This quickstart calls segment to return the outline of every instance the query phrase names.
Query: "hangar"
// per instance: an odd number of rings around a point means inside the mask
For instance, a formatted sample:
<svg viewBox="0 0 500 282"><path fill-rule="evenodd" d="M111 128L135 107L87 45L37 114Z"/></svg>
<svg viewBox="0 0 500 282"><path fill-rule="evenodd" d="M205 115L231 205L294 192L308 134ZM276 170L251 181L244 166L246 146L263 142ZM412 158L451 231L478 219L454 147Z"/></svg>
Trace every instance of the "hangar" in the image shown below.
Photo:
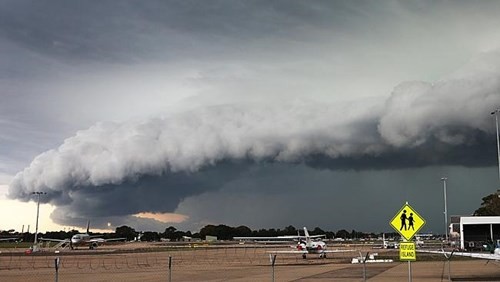
<svg viewBox="0 0 500 282"><path fill-rule="evenodd" d="M451 218L451 229L458 231L459 229L460 247L462 249L472 249L482 245L487 242L496 242L496 240L500 240L500 216L459 216Z"/></svg>

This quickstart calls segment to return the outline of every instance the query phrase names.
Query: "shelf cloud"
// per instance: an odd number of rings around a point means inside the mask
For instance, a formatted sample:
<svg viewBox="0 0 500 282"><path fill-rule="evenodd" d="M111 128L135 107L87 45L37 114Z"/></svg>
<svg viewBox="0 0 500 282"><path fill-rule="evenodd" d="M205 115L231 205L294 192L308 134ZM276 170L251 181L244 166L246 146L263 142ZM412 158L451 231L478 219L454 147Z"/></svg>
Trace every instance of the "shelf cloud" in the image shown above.
<svg viewBox="0 0 500 282"><path fill-rule="evenodd" d="M40 200L55 206L51 219L65 226L85 226L89 218L96 229L125 224L141 229L161 230L168 224L194 229L205 223L251 224L255 227L316 223L327 229L339 223L355 229L388 225L382 219L392 216L392 206L413 197L429 210L429 227L441 225L440 197L430 197L443 174L450 177L450 194L450 212L469 214L484 195L497 188L494 118L489 113L500 106L500 44L498 33L500 2L470 3L466 1L441 2L353 1L149 1L139 5L135 0L71 3L59 0L50 1L8 0L0 2L0 61L0 82L2 89L0 108L0 177L2 188L9 184L8 198L21 201L33 201L32 191L48 192ZM378 221L346 215L354 208L370 206L375 202Z"/></svg>
<svg viewBox="0 0 500 282"><path fill-rule="evenodd" d="M34 191L48 192L44 200L57 206L54 217L57 221L66 222L63 218L120 216L124 217L143 212L161 213L174 212L183 199L215 190L243 175L252 167L268 163L305 164L313 168L365 170L437 165L480 166L495 165L490 143L494 140L493 128L490 113L492 106L500 104L500 53L490 52L437 83L417 82L405 82L397 86L386 101L356 102L345 104L331 104L300 100L271 105L255 104L234 104L199 108L163 117L127 122L100 122L68 139L60 146L37 156L28 167L16 175L9 188L9 198L28 201Z"/></svg>

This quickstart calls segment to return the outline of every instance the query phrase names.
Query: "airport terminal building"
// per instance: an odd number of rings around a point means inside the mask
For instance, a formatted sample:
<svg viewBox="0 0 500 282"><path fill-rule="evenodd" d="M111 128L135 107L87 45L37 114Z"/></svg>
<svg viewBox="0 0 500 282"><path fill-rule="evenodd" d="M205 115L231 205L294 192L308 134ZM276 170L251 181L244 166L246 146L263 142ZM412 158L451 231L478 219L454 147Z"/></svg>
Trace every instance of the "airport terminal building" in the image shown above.
<svg viewBox="0 0 500 282"><path fill-rule="evenodd" d="M460 248L463 250L472 250L476 248L481 248L484 243L491 242L496 242L496 240L500 240L500 216L451 216L450 235L455 237L459 236L460 244Z"/></svg>

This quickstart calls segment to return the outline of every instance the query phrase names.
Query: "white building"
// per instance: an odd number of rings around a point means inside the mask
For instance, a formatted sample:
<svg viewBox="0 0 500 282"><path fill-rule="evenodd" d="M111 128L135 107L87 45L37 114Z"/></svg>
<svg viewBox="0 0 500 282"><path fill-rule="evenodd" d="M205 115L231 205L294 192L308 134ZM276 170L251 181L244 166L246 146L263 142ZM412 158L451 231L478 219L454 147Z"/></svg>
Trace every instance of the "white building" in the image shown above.
<svg viewBox="0 0 500 282"><path fill-rule="evenodd" d="M469 249L486 242L494 242L500 238L500 216L458 216L456 217L452 217L451 222L451 231L458 231L460 240L460 249Z"/></svg>

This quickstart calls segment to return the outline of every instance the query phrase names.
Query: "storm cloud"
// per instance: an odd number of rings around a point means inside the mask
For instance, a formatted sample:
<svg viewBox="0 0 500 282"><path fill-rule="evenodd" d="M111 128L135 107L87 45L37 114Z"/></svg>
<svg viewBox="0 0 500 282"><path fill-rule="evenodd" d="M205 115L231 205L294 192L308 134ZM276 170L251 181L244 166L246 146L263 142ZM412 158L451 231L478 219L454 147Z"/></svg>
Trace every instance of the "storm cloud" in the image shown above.
<svg viewBox="0 0 500 282"><path fill-rule="evenodd" d="M397 206L409 197L432 211L430 218L442 218L437 197L425 198L443 175L449 175L451 191L455 180L462 198L450 195L450 207L466 214L480 203L464 201L464 197L479 199L497 186L493 169L496 163L494 123L490 112L500 105L500 42L498 34L500 4L495 2L471 3L467 1L406 3L394 1L272 1L149 1L145 3L108 1L73 3L54 1L3 1L0 5L0 47L2 98L0 105L0 174L10 175L9 198L24 201L32 200L32 191L48 192L40 200L57 206L51 218L59 224L84 226L89 217L95 227L126 224L142 229L163 229L167 223L135 216L142 213L182 214L183 227L195 229L206 223L250 224L254 227L315 223L327 228L340 223L355 229L386 226L385 218L391 216L387 201ZM336 214L348 214L349 208L375 204L380 214L379 221L343 219ZM260 203L259 211L247 203ZM297 206L305 209L297 216Z"/></svg>
<svg viewBox="0 0 500 282"><path fill-rule="evenodd" d="M342 169L399 169L437 165L474 166L490 166L495 165L493 125L490 114L493 105L500 104L500 57L498 52L491 52L449 77L433 84L422 82L405 82L396 87L388 100L371 103L330 104L302 101L271 106L259 105L231 105L207 107L159 118L119 123L101 122L65 140L61 146L37 156L28 168L17 174L10 185L9 196L14 199L29 200L33 191L48 192L44 200L57 205L56 218L62 221L62 213L73 219L72 213L85 217L125 216L145 212L161 213L174 212L183 199L218 189L246 174L251 168L265 163L304 164L317 168Z"/></svg>

